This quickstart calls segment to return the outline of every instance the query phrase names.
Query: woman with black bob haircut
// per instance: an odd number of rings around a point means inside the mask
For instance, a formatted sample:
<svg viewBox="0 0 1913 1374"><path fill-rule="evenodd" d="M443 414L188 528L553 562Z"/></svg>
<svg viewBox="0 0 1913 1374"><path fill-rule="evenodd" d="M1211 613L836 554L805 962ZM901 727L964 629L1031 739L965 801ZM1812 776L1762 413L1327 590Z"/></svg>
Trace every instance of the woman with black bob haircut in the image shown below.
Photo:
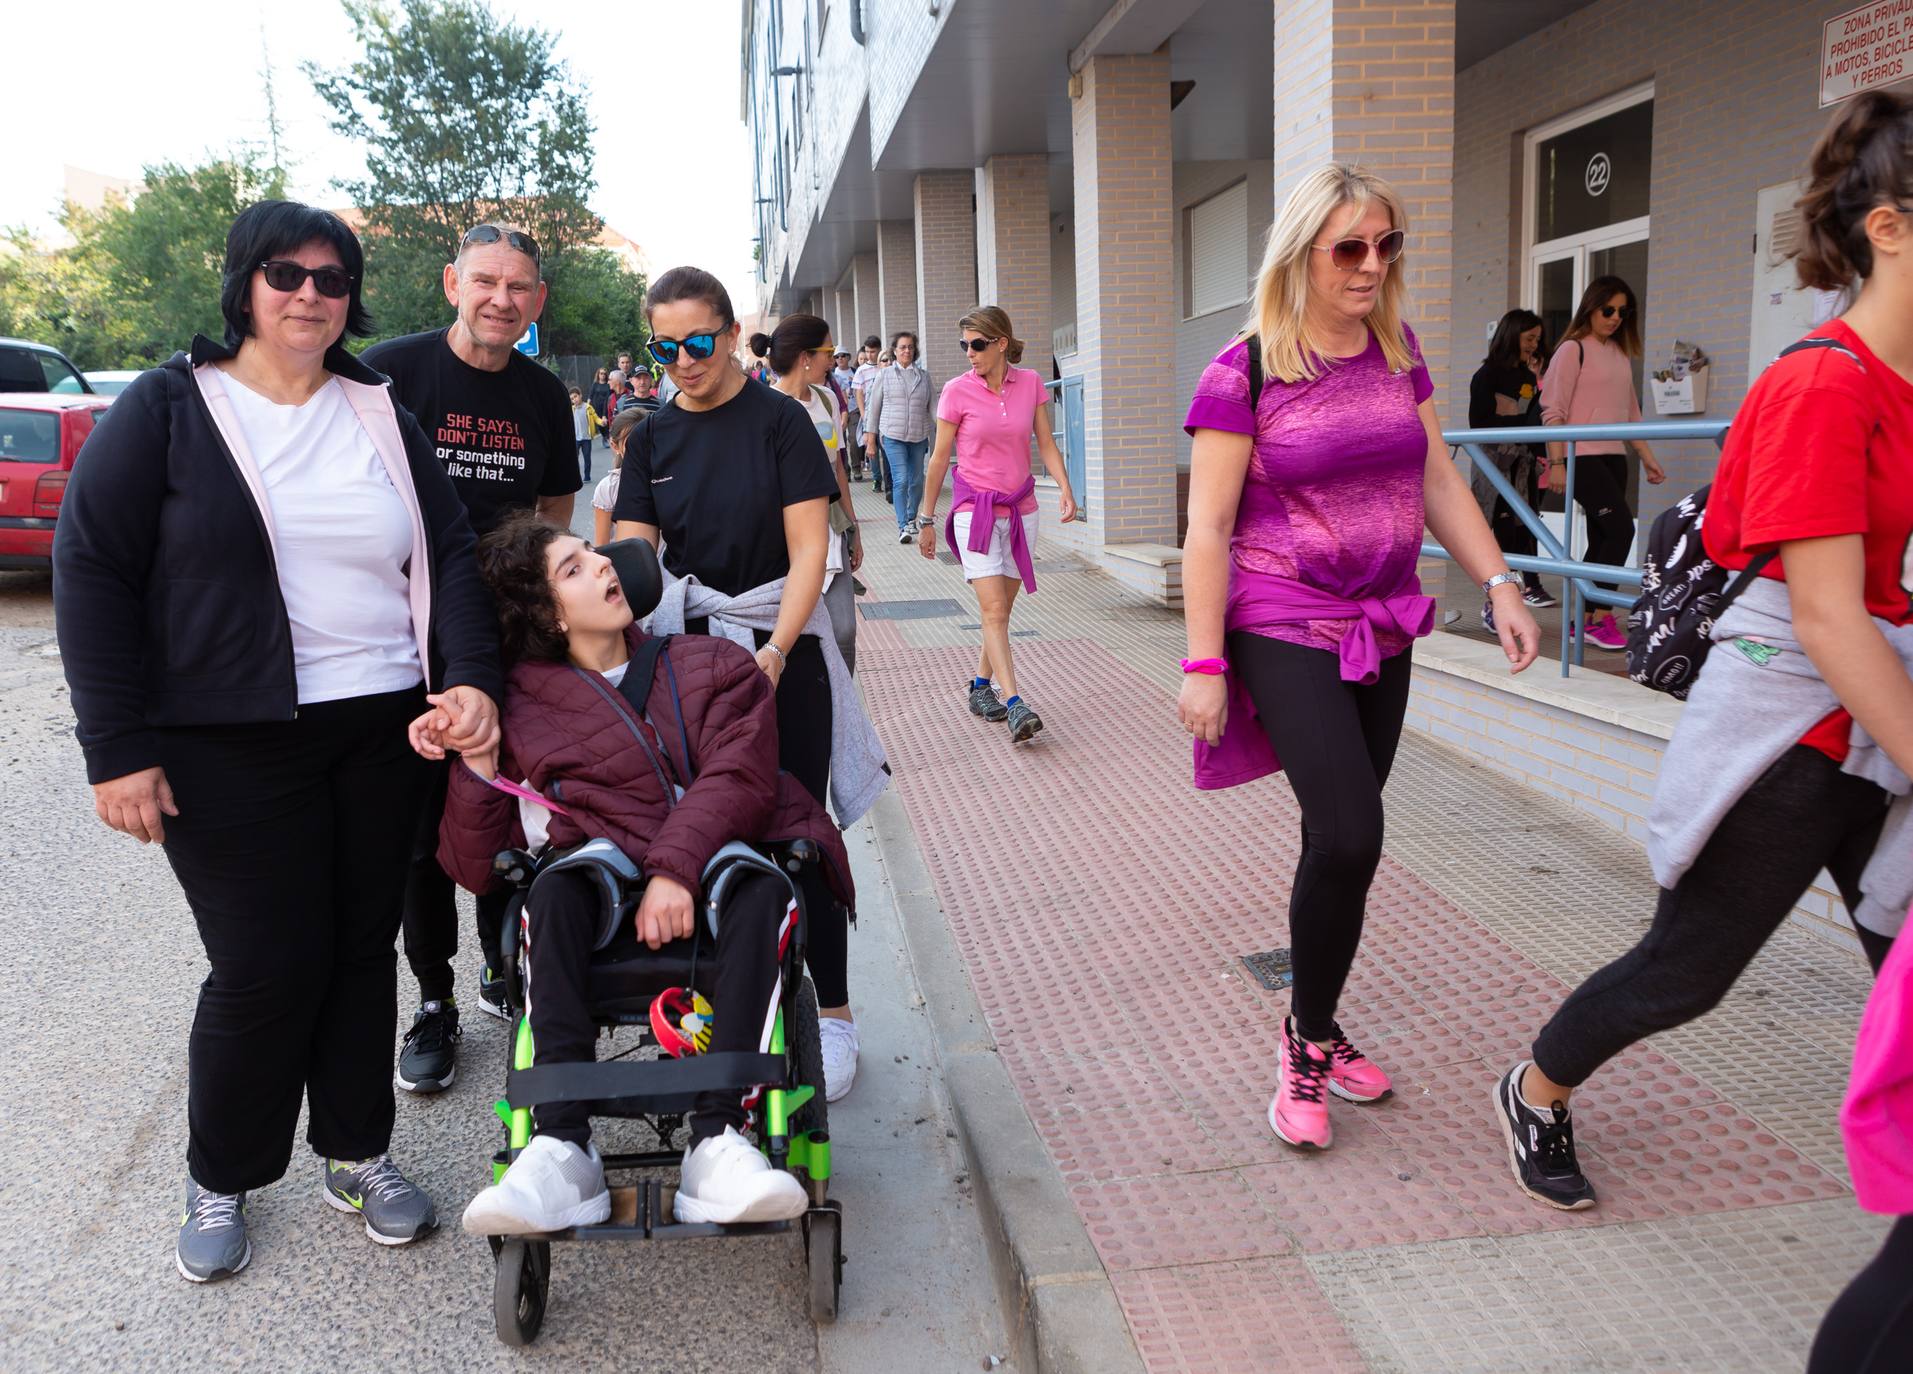
<svg viewBox="0 0 1913 1374"><path fill-rule="evenodd" d="M372 1241L402 1245L437 1225L434 1204L387 1156L394 1118L395 944L409 853L426 775L406 730L430 701L464 749L496 739L497 635L463 506L418 424L391 400L385 380L340 346L345 333L366 333L360 243L336 215L294 202L266 201L243 210L229 230L221 298L226 343L204 339L136 380L97 427L69 486L54 543L59 641L98 816L112 828L164 847L210 960L189 1043L187 1183L175 1267L194 1283L231 1275L250 1262L246 1195L284 1176L303 1099L324 1202L361 1219Z"/></svg>
<svg viewBox="0 0 1913 1374"><path fill-rule="evenodd" d="M627 442L614 518L614 535L662 544L661 563L671 579L650 624L654 633L720 634L750 649L775 692L779 763L846 827L867 812L886 783L883 758L822 601L832 538L829 505L843 497L838 475L816 424L796 398L773 386L753 386L734 359L739 329L728 294L717 277L685 265L662 273L646 292L647 349L679 389L673 401L639 423ZM847 925L841 917L816 920L810 930L806 957L820 1005L827 1098L838 1101L854 1080L859 1046L849 1001ZM789 361L807 348L828 367L829 328L822 320L785 334Z"/></svg>

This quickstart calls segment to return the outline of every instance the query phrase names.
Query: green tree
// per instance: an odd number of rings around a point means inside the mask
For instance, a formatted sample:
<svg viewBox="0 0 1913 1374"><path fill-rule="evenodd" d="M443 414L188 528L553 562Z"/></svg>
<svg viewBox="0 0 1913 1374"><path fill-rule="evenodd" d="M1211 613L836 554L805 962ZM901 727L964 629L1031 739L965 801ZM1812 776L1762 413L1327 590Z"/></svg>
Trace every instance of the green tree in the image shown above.
<svg viewBox="0 0 1913 1374"><path fill-rule="evenodd" d="M260 167L251 154L242 151L193 168L167 162L145 168L142 189L130 202L116 197L94 212L67 204L60 217L73 246L52 250L41 248L19 229L7 236L10 252L0 250L0 330L55 344L88 369L151 366L189 345L194 332L223 336L219 299L226 233L239 211L258 200L284 195L281 174Z"/></svg>
<svg viewBox="0 0 1913 1374"><path fill-rule="evenodd" d="M574 249L546 270L549 296L542 316L541 343L546 353L567 355L594 354L612 358L619 350L637 354L648 337L642 314L642 302L647 284L644 277L627 269L614 253L598 248Z"/></svg>
<svg viewBox="0 0 1913 1374"><path fill-rule="evenodd" d="M568 259L587 248L604 226L587 205L593 132L583 92L553 53L554 34L499 20L475 0L402 0L396 9L380 0L342 0L363 55L344 69L303 68L331 112L330 127L366 149L366 176L337 183L365 213L367 300L383 334L403 333L443 324L448 311L437 283L443 264L455 258L464 230L490 218L520 223L539 240L553 289L575 273ZM593 319L597 308L559 315L568 323L545 332L574 339L569 321ZM596 285L604 279L603 267L580 264L575 275Z"/></svg>

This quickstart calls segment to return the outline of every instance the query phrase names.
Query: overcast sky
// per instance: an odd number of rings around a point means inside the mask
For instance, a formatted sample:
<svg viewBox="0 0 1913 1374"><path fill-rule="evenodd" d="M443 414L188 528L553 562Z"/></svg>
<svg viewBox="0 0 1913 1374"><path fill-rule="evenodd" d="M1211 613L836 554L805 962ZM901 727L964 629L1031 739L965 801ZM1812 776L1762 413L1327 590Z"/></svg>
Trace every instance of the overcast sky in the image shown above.
<svg viewBox="0 0 1913 1374"><path fill-rule="evenodd" d="M242 140L266 140L262 37L272 60L280 119L297 196L325 205L342 203L332 179L362 173L362 158L326 127L324 110L298 66L303 59L337 68L355 56L350 27L335 0L193 0L185 6L156 7L148 0L90 0L74 10L47 4L7 6L7 94L15 135L0 141L0 225L48 226L59 203L66 163L115 176L136 177L144 164L164 160L195 163ZM658 270L692 260L723 278L741 312L752 308L750 155L739 111L738 0L492 0L493 11L558 33L556 54L587 89L598 142L595 210L616 230L641 244ZM696 146L679 152L672 135L692 130ZM642 110L644 141L624 135Z"/></svg>

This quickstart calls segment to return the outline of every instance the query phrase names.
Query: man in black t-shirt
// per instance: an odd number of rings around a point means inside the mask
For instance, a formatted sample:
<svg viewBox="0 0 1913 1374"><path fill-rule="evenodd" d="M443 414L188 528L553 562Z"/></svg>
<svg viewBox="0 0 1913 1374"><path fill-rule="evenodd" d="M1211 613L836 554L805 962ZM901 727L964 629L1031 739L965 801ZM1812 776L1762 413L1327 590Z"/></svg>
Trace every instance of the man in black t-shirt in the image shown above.
<svg viewBox="0 0 1913 1374"><path fill-rule="evenodd" d="M397 338L367 349L363 361L391 378L393 397L419 421L463 500L477 533L483 535L513 510L533 510L559 528L568 528L581 480L569 397L564 381L513 347L542 309L546 295L537 243L527 233L486 223L467 233L457 260L444 268L444 290L458 317L448 328ZM404 949L420 988L421 1004L400 1054L396 1083L411 1092L437 1092L453 1082L459 1030L451 961L459 946L454 888L437 864L436 849L449 766L441 764L416 837L403 914ZM491 973L498 964L504 898L496 895L478 899L478 927L487 965L480 980L480 1007L503 1015L502 990Z"/></svg>

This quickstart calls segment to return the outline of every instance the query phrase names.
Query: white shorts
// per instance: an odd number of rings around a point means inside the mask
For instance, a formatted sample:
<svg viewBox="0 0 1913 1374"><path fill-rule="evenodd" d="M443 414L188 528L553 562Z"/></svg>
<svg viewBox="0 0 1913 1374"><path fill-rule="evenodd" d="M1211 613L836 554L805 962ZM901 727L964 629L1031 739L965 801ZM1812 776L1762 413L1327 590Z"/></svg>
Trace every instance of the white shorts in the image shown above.
<svg viewBox="0 0 1913 1374"><path fill-rule="evenodd" d="M980 577L1001 576L1020 580L1021 576L1011 549L1009 521L1014 515L999 515L995 521L988 549L985 553L972 551L968 545L972 511L964 510L954 516L955 550L961 561L966 581L973 581ZM1038 529L1039 512L1033 511L1021 516L1026 543L1034 560Z"/></svg>

